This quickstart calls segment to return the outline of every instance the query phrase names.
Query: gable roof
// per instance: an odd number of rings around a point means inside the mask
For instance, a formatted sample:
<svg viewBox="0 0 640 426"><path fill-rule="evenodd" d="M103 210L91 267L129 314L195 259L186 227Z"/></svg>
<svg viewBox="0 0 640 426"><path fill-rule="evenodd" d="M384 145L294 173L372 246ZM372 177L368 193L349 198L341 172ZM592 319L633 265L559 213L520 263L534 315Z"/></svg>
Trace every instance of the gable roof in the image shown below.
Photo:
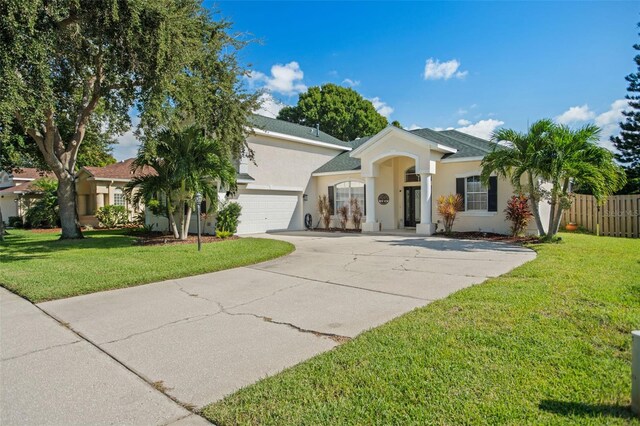
<svg viewBox="0 0 640 426"><path fill-rule="evenodd" d="M254 126L256 130L261 130L274 133L278 133L300 138L308 140L312 142L319 142L336 145L341 147L350 148L350 144L340 140L320 130L318 134L316 129L311 127L259 115L255 114L249 117L250 123Z"/></svg>
<svg viewBox="0 0 640 426"><path fill-rule="evenodd" d="M26 180L33 180L41 178L47 176L52 176L52 172L41 171L36 168L27 168L25 167L20 169L20 171L15 171L10 174L13 179Z"/></svg>
<svg viewBox="0 0 640 426"><path fill-rule="evenodd" d="M361 160L358 158L351 157L349 151L341 153L314 171L313 173L329 173L343 171L356 171L361 169ZM354 140L350 143L352 148L355 149L367 142L373 136L369 136Z"/></svg>
<svg viewBox="0 0 640 426"><path fill-rule="evenodd" d="M146 175L155 172L152 168L146 166L133 172L131 170L134 158L131 158L109 165L102 167L94 167L86 166L81 169L87 171L94 179L111 179L126 180L131 179L134 177Z"/></svg>
<svg viewBox="0 0 640 426"><path fill-rule="evenodd" d="M495 143L454 130L435 131L427 128L410 130L410 133L436 143L449 147L457 149L456 153L445 154L442 159L459 159L479 157L483 157L490 152L496 147ZM350 156L350 152L344 152L335 157L316 170L313 174L322 173L327 173L347 171L356 171L361 169L361 165L360 160ZM369 136L350 142L353 151L373 137Z"/></svg>

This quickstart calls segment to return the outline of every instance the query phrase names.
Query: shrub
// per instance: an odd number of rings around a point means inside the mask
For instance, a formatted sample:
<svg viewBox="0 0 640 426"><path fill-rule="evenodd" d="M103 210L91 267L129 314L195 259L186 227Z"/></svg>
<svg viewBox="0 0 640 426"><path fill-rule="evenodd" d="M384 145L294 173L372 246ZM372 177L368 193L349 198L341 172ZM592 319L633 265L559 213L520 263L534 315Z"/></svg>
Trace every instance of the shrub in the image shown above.
<svg viewBox="0 0 640 426"><path fill-rule="evenodd" d="M325 229L329 229L331 220L331 214L330 207L327 195L322 195L318 197L318 209L320 217L324 225Z"/></svg>
<svg viewBox="0 0 640 426"><path fill-rule="evenodd" d="M33 197L38 197L32 202L25 215L25 227L42 228L49 228L57 226L59 222L58 207L57 188L58 184L56 180L49 178L42 178L32 182L30 194Z"/></svg>
<svg viewBox="0 0 640 426"><path fill-rule="evenodd" d="M216 230L216 235L218 238L225 239L230 237L233 236L233 233L228 231Z"/></svg>
<svg viewBox="0 0 640 426"><path fill-rule="evenodd" d="M99 208L96 212L96 217L103 226L107 228L114 228L120 225L125 225L128 221L127 211L124 206L109 205L104 207Z"/></svg>
<svg viewBox="0 0 640 426"><path fill-rule="evenodd" d="M8 225L9 227L18 228L22 228L23 226L23 220L21 217L17 216L10 216L12 217L8 217Z"/></svg>
<svg viewBox="0 0 640 426"><path fill-rule="evenodd" d="M533 216L531 211L528 197L524 195L513 195L507 203L507 207L504 211L507 220L511 221L511 232L514 237L522 234L528 225L531 218Z"/></svg>
<svg viewBox="0 0 640 426"><path fill-rule="evenodd" d="M438 198L437 202L438 206L438 214L443 218L444 224L445 233L451 233L454 222L458 211L462 210L463 206L463 200L460 194L450 194L446 196L442 195Z"/></svg>
<svg viewBox="0 0 640 426"><path fill-rule="evenodd" d="M350 199L351 211L351 217L354 227L354 229L359 230L361 229L361 225L363 213L362 209L357 198L353 197Z"/></svg>
<svg viewBox="0 0 640 426"><path fill-rule="evenodd" d="M346 230L346 226L348 221L349 211L349 206L345 204L344 204L338 208L337 211L339 217L340 223L341 228L343 231Z"/></svg>
<svg viewBox="0 0 640 426"><path fill-rule="evenodd" d="M242 207L238 203L234 202L229 202L223 206L220 210L217 215L216 226L216 235L220 235L221 232L227 232L231 235L236 234Z"/></svg>

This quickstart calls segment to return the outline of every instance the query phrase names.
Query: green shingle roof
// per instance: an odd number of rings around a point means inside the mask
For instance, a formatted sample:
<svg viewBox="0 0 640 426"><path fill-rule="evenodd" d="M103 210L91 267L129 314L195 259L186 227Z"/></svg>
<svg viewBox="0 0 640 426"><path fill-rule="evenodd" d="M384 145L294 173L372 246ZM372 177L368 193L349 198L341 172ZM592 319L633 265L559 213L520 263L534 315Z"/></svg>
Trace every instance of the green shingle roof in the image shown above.
<svg viewBox="0 0 640 426"><path fill-rule="evenodd" d="M409 131L412 133L431 141L453 148L457 149L457 152L453 154L446 154L444 158L484 157L488 153L492 151L496 145L495 143L479 138L454 130L437 131L426 128ZM350 156L350 152L344 152L335 157L316 170L314 173L327 173L345 171L355 171L360 170L361 166L360 160ZM349 142L349 146L354 150L369 140L371 136Z"/></svg>
<svg viewBox="0 0 640 426"><path fill-rule="evenodd" d="M313 172L316 173L326 173L342 171L360 170L361 166L361 159L353 158L349 155L351 151L347 151L340 154L335 157ZM355 149L369 140L372 136L357 139L349 143L351 148Z"/></svg>
<svg viewBox="0 0 640 426"><path fill-rule="evenodd" d="M319 135L317 135L315 127L313 128L255 114L249 117L249 121L255 128L267 131L289 135L315 141L346 147L352 146L347 142L342 141L320 130Z"/></svg>

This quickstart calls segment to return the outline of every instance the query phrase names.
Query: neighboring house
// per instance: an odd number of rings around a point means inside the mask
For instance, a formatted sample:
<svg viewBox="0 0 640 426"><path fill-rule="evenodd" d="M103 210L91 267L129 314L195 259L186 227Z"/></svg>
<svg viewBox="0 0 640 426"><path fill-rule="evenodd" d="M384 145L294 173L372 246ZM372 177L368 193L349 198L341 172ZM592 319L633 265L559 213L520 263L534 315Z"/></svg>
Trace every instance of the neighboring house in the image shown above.
<svg viewBox="0 0 640 426"><path fill-rule="evenodd" d="M407 229L422 235L431 235L442 220L437 215L437 196L453 193L463 194L466 209L459 213L453 230L509 233L509 223L505 221L503 210L514 191L510 182L492 177L488 188L480 184L481 159L495 147L494 143L453 130L439 131L420 129L409 131L390 126L375 135L350 142L343 142L317 129L261 116L253 116L254 134L248 137L247 143L254 153L254 162L242 158L238 165L238 190L228 198L243 206L238 233L245 234L282 230L303 230L305 214L311 214L314 227L319 223L317 200L320 195L327 195L334 211L352 197L358 198L365 211L363 231L371 232ZM148 215L147 223L156 225L157 229L167 229L166 218ZM203 232L214 233L213 220L206 219ZM334 215L331 226L338 226L338 218ZM195 214L190 229L195 232ZM534 233L536 228L532 222L529 231Z"/></svg>
<svg viewBox="0 0 640 426"><path fill-rule="evenodd" d="M96 209L110 205L120 205L126 207L130 221L134 219L136 214L142 212L145 207L132 205L125 196L124 187L134 176L147 173L147 169L136 171L135 175L130 169L133 159L129 159L103 167L83 167L78 171L76 183L77 205L79 220L82 225L98 226L98 221L95 216ZM2 211L4 221L8 223L8 218L14 216L23 217L31 202L37 196L33 194L32 182L44 176L55 178L52 173L44 174L33 168L24 168L19 172L9 174L0 171L0 207Z"/></svg>
<svg viewBox="0 0 640 426"><path fill-rule="evenodd" d="M51 173L43 173L34 168L22 168L20 171L9 174L0 170L0 209L2 210L3 220L7 223L10 217L23 217L34 198L32 184L34 181L43 177L53 177Z"/></svg>
<svg viewBox="0 0 640 426"><path fill-rule="evenodd" d="M134 219L135 215L143 211L144 207L133 205L127 199L124 192L124 187L133 177L148 173L149 169L142 169L132 173L132 164L135 159L128 159L102 167L83 167L78 171L76 184L77 198L77 206L80 223L84 225L98 226L98 221L95 215L97 209L111 205L124 206L127 210L130 220Z"/></svg>

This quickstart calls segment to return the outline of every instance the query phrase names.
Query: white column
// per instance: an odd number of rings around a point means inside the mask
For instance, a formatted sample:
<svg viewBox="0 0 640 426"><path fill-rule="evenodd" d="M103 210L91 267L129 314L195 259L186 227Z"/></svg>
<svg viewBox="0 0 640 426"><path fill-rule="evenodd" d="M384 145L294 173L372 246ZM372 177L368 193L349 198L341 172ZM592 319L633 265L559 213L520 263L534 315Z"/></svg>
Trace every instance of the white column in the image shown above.
<svg viewBox="0 0 640 426"><path fill-rule="evenodd" d="M421 203L421 221L416 228L416 233L423 235L431 235L434 231L434 227L432 223L431 209L432 205L432 175L429 173L420 173L421 183L420 201Z"/></svg>
<svg viewBox="0 0 640 426"><path fill-rule="evenodd" d="M366 193L366 220L361 229L366 232L374 232L379 231L379 227L376 221L375 206L376 206L375 177L365 177Z"/></svg>

